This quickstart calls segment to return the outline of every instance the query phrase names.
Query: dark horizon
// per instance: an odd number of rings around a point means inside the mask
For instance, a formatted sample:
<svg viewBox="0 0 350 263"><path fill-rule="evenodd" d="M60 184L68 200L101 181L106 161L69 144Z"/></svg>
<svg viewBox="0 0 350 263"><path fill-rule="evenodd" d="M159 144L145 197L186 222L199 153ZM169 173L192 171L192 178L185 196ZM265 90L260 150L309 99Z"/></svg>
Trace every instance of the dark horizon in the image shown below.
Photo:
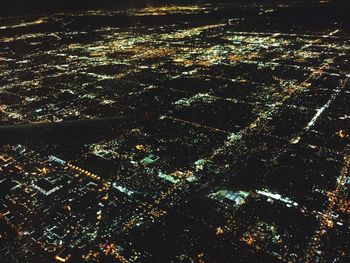
<svg viewBox="0 0 350 263"><path fill-rule="evenodd" d="M221 0L217 1L209 0L192 0L188 1L184 0L140 0L142 1L132 0L123 1L117 0L103 0L99 1L93 0L77 0L73 1L67 0L56 0L52 1L38 0L24 1L26 0L14 0L10 1L7 1L1 5L0 16L4 16L21 15L25 14L30 15L46 13L70 11L69 12L97 9L108 9L131 8L140 8L149 6L168 5L183 5L202 4L235 3L256 4L258 3L243 1L245 0ZM258 4L274 4L280 2L281 4L298 3L310 4L321 3L317 0L291 0L287 1L279 0L261 0ZM349 1L343 0L327 0L322 3L327 5L334 4L348 7L350 5Z"/></svg>

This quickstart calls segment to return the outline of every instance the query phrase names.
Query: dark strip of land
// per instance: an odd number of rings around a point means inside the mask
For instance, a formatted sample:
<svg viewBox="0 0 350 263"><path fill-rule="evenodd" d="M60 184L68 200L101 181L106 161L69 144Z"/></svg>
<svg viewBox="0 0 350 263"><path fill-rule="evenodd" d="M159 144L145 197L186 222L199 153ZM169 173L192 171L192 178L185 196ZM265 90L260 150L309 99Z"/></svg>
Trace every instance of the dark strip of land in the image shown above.
<svg viewBox="0 0 350 263"><path fill-rule="evenodd" d="M103 136L107 136L111 134L121 133L125 132L126 127L136 127L147 123L151 120L138 116L138 118L130 117L127 118L123 117L114 117L95 119L77 120L57 122L39 123L12 125L0 126L0 145L9 144L16 144L30 142L59 142L63 143L65 142L69 143L89 141L97 139Z"/></svg>

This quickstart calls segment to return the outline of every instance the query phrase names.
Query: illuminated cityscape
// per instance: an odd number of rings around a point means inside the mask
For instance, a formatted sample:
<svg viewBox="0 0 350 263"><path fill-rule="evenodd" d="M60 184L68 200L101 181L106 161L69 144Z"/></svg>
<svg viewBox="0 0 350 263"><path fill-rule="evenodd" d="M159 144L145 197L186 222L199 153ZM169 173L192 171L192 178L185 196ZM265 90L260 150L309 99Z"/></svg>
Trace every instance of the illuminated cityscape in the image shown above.
<svg viewBox="0 0 350 263"><path fill-rule="evenodd" d="M104 6L73 9L68 8L0 14L0 262L38 263L59 262L195 262L200 263L271 262L350 262L350 18L346 1L248 1L238 0L229 2L153 3L134 5Z"/></svg>

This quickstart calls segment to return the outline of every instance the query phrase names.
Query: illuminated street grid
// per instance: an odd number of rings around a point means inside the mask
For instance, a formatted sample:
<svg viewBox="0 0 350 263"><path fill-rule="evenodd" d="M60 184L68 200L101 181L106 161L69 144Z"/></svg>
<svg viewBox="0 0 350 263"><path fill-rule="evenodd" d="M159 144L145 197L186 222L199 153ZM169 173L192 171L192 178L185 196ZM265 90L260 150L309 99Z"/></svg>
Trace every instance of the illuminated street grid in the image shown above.
<svg viewBox="0 0 350 263"><path fill-rule="evenodd" d="M350 103L349 67L350 41L341 31L327 28L322 31L286 32L243 30L247 17L192 20L192 15L204 15L223 10L223 6L199 6L150 8L115 12L86 12L79 14L57 14L45 17L8 18L0 20L0 115L2 124L31 123L106 117L117 115L130 116L136 112L157 117L150 125L128 127L114 136L66 148L53 144L4 145L0 151L0 255L3 262L91 262L348 262L350 255L350 220L349 133ZM129 16L129 23L118 27L111 18ZM263 14L275 11L267 9L258 11ZM156 21L167 16L176 18Z"/></svg>

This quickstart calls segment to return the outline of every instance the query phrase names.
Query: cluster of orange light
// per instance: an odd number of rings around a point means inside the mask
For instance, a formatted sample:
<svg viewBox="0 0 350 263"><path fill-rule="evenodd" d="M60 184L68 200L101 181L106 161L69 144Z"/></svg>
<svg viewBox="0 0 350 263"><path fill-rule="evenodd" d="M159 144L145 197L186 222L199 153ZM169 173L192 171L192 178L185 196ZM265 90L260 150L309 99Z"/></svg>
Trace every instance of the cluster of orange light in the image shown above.
<svg viewBox="0 0 350 263"><path fill-rule="evenodd" d="M178 171L176 171L170 174L174 177L181 178L187 178L193 175L193 172L188 170L184 172Z"/></svg>
<svg viewBox="0 0 350 263"><path fill-rule="evenodd" d="M240 240L244 242L249 245L253 245L255 242L255 241L254 237L250 234L244 236L242 236Z"/></svg>
<svg viewBox="0 0 350 263"><path fill-rule="evenodd" d="M71 164L67 164L68 168L72 169L81 173L82 174L83 174L88 177L95 180L100 180L101 178L95 174L92 173L77 166L75 166Z"/></svg>
<svg viewBox="0 0 350 263"><path fill-rule="evenodd" d="M338 203L339 211L342 211L340 212L345 213L350 214L350 200L340 199L339 199Z"/></svg>
<svg viewBox="0 0 350 263"><path fill-rule="evenodd" d="M339 130L336 134L341 138L343 139L348 137L348 135L345 130Z"/></svg>
<svg viewBox="0 0 350 263"><path fill-rule="evenodd" d="M323 224L329 228L332 228L334 224L332 220L330 215L325 214L322 216Z"/></svg>
<svg viewBox="0 0 350 263"><path fill-rule="evenodd" d="M99 192L101 192L106 191L110 189L110 184L108 183L103 183L101 189L100 187Z"/></svg>
<svg viewBox="0 0 350 263"><path fill-rule="evenodd" d="M155 218L161 217L162 216L166 214L166 211L162 210L155 210L155 209L151 211L150 214L152 216Z"/></svg>
<svg viewBox="0 0 350 263"><path fill-rule="evenodd" d="M82 258L87 261L94 259L97 259L99 256L99 252L97 252L90 250L87 254L83 255Z"/></svg>
<svg viewBox="0 0 350 263"><path fill-rule="evenodd" d="M114 258L118 261L116 262L124 263L128 263L128 260L120 254L119 255L118 250L115 244L111 243L110 244L106 244L103 248L103 252L106 256L109 255L114 256Z"/></svg>
<svg viewBox="0 0 350 263"><path fill-rule="evenodd" d="M217 227L216 230L216 235L218 236L224 234L224 231L222 227Z"/></svg>
<svg viewBox="0 0 350 263"><path fill-rule="evenodd" d="M205 263L204 258L204 253L200 253L197 255L198 261L198 263Z"/></svg>
<svg viewBox="0 0 350 263"><path fill-rule="evenodd" d="M45 167L41 168L37 168L37 169L40 174L41 175L45 175L49 173L51 171L47 168Z"/></svg>

